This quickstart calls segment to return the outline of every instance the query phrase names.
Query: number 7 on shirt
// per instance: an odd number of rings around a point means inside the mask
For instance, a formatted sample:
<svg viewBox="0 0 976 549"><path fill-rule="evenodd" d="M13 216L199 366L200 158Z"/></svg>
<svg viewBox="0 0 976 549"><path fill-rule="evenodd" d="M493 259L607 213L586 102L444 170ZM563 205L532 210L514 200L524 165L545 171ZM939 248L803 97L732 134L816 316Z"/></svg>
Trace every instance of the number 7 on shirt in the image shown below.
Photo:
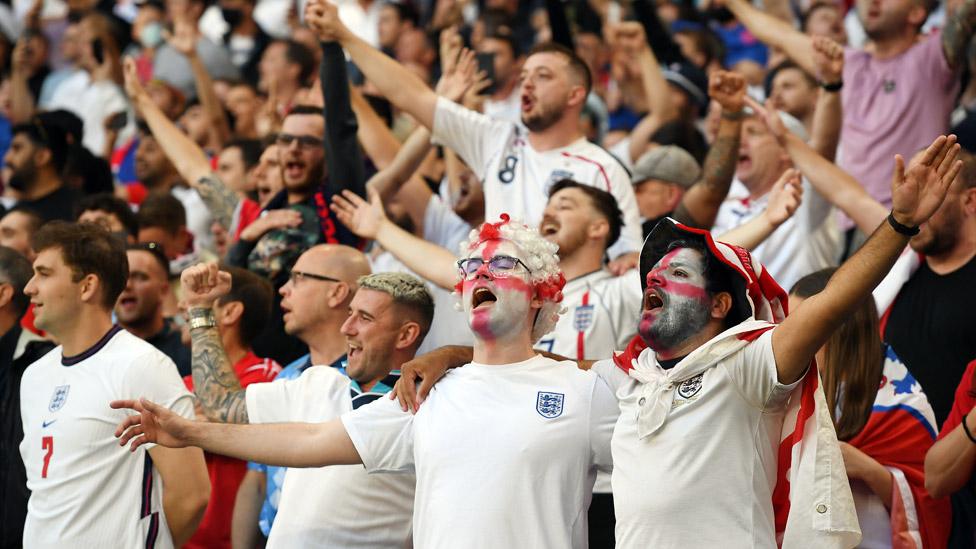
<svg viewBox="0 0 976 549"><path fill-rule="evenodd" d="M46 436L42 438L42 449L47 451L44 458L41 478L47 478L49 464L53 453L54 447L53 436Z"/></svg>

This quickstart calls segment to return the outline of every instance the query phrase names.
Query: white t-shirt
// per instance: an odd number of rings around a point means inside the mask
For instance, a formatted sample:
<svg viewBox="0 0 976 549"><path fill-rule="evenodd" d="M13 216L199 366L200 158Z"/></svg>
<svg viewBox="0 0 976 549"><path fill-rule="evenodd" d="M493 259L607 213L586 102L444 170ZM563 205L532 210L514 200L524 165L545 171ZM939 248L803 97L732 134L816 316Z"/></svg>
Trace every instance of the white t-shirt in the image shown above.
<svg viewBox="0 0 976 549"><path fill-rule="evenodd" d="M638 209L629 175L620 162L603 149L582 137L568 146L543 152L536 152L529 143L526 132L514 123L497 120L465 108L445 98L438 98L432 131L434 139L455 150L483 183L485 198L485 220L496 221L503 212L533 227L538 225L548 200L549 188L557 181L566 178L607 191L614 195L624 216L624 225L620 238L608 251L614 258L624 253L639 251L642 243Z"/></svg>
<svg viewBox="0 0 976 549"><path fill-rule="evenodd" d="M191 187L175 186L171 189L171 194L181 202L186 213L186 229L194 236L194 250L206 250L213 253L216 248L213 234L211 227L214 221L212 214L197 191Z"/></svg>
<svg viewBox="0 0 976 549"><path fill-rule="evenodd" d="M858 522L862 532L862 539L858 546L859 549L888 549L892 547L891 517L882 500L862 481L855 479L851 479L850 484L856 510Z"/></svg>
<svg viewBox="0 0 976 549"><path fill-rule="evenodd" d="M416 472L417 486L414 516L414 546L429 549L525 547L582 548L587 545L587 514L596 468L610 468L609 439L619 410L607 385L593 374L579 370L574 362L557 362L537 355L523 362L504 365L470 364L450 371L433 390L416 415L402 411L397 403L384 398L341 417L342 421L369 472Z"/></svg>
<svg viewBox="0 0 976 549"><path fill-rule="evenodd" d="M153 537L156 548L173 548L162 504L162 478L152 464L148 451L153 445L141 446L133 456L127 447L120 447L114 433L118 425L131 411L110 409L109 403L114 400L144 397L160 404L187 418L194 418L192 397L183 384L172 361L150 344L117 327L85 353L63 360L62 347L58 347L28 367L23 376L20 393L24 438L20 446L31 494L24 531L24 546L31 548L101 547L131 548L147 546L147 540Z"/></svg>
<svg viewBox="0 0 976 549"><path fill-rule="evenodd" d="M612 478L616 517L617 548L677 547L776 548L772 495L777 471L777 449L788 397L795 385L779 385L771 343L772 331L768 331L755 341L699 375L678 385L670 414L660 430L642 440L637 437L637 420L643 385L607 360L596 363L592 369L614 389L622 410L613 435L612 450L615 466Z"/></svg>
<svg viewBox="0 0 976 549"><path fill-rule="evenodd" d="M636 333L642 304L642 293L639 277L636 268L618 277L604 269L568 281L563 290L565 313L561 314L553 331L545 335L536 343L534 348L579 360L597 360L610 358L614 350L623 350Z"/></svg>
<svg viewBox="0 0 976 549"><path fill-rule="evenodd" d="M483 111L485 115L497 120L505 121L517 124L521 124L521 97L517 85L507 97L497 101L489 98L485 100Z"/></svg>
<svg viewBox="0 0 976 549"><path fill-rule="evenodd" d="M807 179L803 177L803 194L802 203L792 217L775 230L762 244L753 250L753 256L764 265L773 277L782 287L789 289L796 281L810 273L836 265L841 249L841 232L832 215L833 206L817 192ZM716 238L750 220L764 211L769 197L768 193L758 199L750 200L746 188L739 182L734 182L728 196L721 206L711 232Z"/></svg>
<svg viewBox="0 0 976 549"><path fill-rule="evenodd" d="M289 468L286 473L278 509L268 540L268 548L331 548L336 549L401 548L409 541L414 495L414 477L410 475L367 475L363 467L358 465L344 465L319 468ZM249 423L322 422L332 420L353 409L350 390L350 379L330 366L312 366L295 379L249 385L245 391Z"/></svg>
<svg viewBox="0 0 976 549"><path fill-rule="evenodd" d="M64 109L78 116L83 122L83 131L82 143L90 152L99 157L104 154L106 136L104 126L105 118L122 111L128 113L128 123L118 135L118 143L125 143L134 133L134 119L126 95L118 85L108 80L91 81L88 72L79 71L63 81L54 92L49 103L44 106L47 110Z"/></svg>

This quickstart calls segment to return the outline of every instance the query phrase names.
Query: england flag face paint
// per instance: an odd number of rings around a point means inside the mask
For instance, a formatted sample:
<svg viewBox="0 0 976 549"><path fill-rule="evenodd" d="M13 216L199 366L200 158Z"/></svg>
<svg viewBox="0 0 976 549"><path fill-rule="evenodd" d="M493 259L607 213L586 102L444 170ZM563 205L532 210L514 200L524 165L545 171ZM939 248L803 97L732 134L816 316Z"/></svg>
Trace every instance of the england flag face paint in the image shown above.
<svg viewBox="0 0 976 549"><path fill-rule="evenodd" d="M671 350L702 330L710 320L711 299L706 289L707 283L704 273L704 259L700 251L689 248L677 248L666 255L648 272L641 319L637 330L647 345L658 352Z"/></svg>
<svg viewBox="0 0 976 549"><path fill-rule="evenodd" d="M520 330L529 322L533 288L530 282L530 274L522 263L517 263L514 268L505 272L493 272L488 263L496 256L506 256L524 261L524 255L518 247L508 240L490 240L480 243L468 257L480 258L483 262L479 268L460 282L463 306L472 330L478 338L487 341L503 338Z"/></svg>

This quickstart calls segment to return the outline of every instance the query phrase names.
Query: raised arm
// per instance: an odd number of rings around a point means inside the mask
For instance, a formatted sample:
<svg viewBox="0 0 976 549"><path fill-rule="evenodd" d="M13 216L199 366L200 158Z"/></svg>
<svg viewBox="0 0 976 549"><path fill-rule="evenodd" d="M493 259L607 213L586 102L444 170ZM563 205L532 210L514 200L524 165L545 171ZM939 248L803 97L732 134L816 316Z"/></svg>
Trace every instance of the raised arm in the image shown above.
<svg viewBox="0 0 976 549"><path fill-rule="evenodd" d="M795 167L809 180L811 184L826 200L840 209L854 221L860 230L867 234L872 233L888 214L888 210L868 194L856 179L833 163L822 157L808 144L799 137L786 130L781 120L769 103L764 107L749 99L750 106L759 113L769 129L786 149Z"/></svg>
<svg viewBox="0 0 976 549"><path fill-rule="evenodd" d="M141 114L153 135L184 181L196 189L216 221L226 228L231 226L234 210L239 200L239 196L213 176L210 164L204 151L175 125L158 107L140 83L137 76L135 63L130 57L124 60L124 73L125 89L134 106Z"/></svg>
<svg viewBox="0 0 976 549"><path fill-rule="evenodd" d="M562 0L545 0L545 5L552 36L552 41L574 50L573 38L570 25L565 12Z"/></svg>
<svg viewBox="0 0 976 549"><path fill-rule="evenodd" d="M656 5L648 0L635 0L632 5L635 16L643 28L655 55L660 61L666 64L677 62L688 62L681 52L680 47L674 40L658 15Z"/></svg>
<svg viewBox="0 0 976 549"><path fill-rule="evenodd" d="M26 39L22 38L15 43L11 58L10 89L10 109L11 123L18 124L27 122L33 116L36 106L28 84L29 76L29 63L27 52Z"/></svg>
<svg viewBox="0 0 976 549"><path fill-rule="evenodd" d="M169 448L198 447L206 451L235 458L284 467L321 467L329 465L360 464L361 459L340 419L315 424L305 423L238 425L190 421L153 402L144 399L115 401L110 404L113 409L132 409L138 414L127 417L114 432L122 447L129 443L132 451L146 443L153 443Z"/></svg>
<svg viewBox="0 0 976 549"><path fill-rule="evenodd" d="M337 41L349 54L352 60L366 76L392 104L408 113L428 128L432 127L437 96L420 78L389 57L357 37L340 21L336 5L322 0L311 0L306 5L306 21L323 41ZM325 85L323 89L331 86Z"/></svg>
<svg viewBox="0 0 976 549"><path fill-rule="evenodd" d="M785 171L770 192L770 197L765 210L745 223L720 236L718 240L750 250L755 249L764 241L784 222L794 214L800 203L802 195L802 185L798 170L790 169Z"/></svg>
<svg viewBox="0 0 976 549"><path fill-rule="evenodd" d="M195 265L184 270L181 276L181 287L190 318L191 328L191 366L195 393L204 413L209 420L224 423L245 423L249 422L244 392L223 346L219 331L213 320L213 307L216 301L231 289L231 277L229 273L219 271L215 263Z"/></svg>
<svg viewBox="0 0 976 549"><path fill-rule="evenodd" d="M957 8L954 14L947 15L945 25L941 32L943 52L950 67L957 68L965 65L966 51L976 28L976 0L966 0Z"/></svg>
<svg viewBox="0 0 976 549"><path fill-rule="evenodd" d="M745 82L742 76L731 72L718 71L712 75L709 81L709 96L722 106L722 113L716 137L709 150L705 159L701 179L685 192L673 216L676 220L689 225L705 229L711 229L721 205L726 198L735 173L736 162L738 157L745 96Z"/></svg>
<svg viewBox="0 0 976 549"><path fill-rule="evenodd" d="M195 22L186 17L180 17L174 23L174 30L172 34L165 35L166 42L175 50L183 55L188 59L194 79L197 96L210 124L209 132L221 146L230 139L231 133L225 111L215 91L212 79L203 62L197 53L196 47L200 36Z"/></svg>
<svg viewBox="0 0 976 549"><path fill-rule="evenodd" d="M872 290L887 274L910 238L908 230L896 231L894 223L882 222L865 244L837 270L823 292L811 297L773 332L772 345L780 383L788 384L797 381L803 375L815 353L825 342L840 322L850 314L860 301L869 297ZM893 207L889 219L905 228L915 228L928 220L941 204L951 183L961 168L961 161L956 161L959 149L954 136L940 136L923 154L910 164L907 172L901 155L896 156L892 188Z"/></svg>
<svg viewBox="0 0 976 549"><path fill-rule="evenodd" d="M816 74L813 53L812 38L799 31L791 24L773 15L764 12L753 6L749 0L726 0L726 4L729 9L744 26L758 39L768 45L782 49L787 56L810 74Z"/></svg>
<svg viewBox="0 0 976 549"><path fill-rule="evenodd" d="M358 132L358 139L368 157L376 168L381 170L388 166L393 160L400 148L401 144L386 125L385 121L377 114L368 101L358 89L350 88L351 107L357 119L359 127Z"/></svg>
<svg viewBox="0 0 976 549"><path fill-rule="evenodd" d="M815 75L820 83L828 85L831 89L824 88L820 90L813 117L810 146L826 159L833 162L839 141L842 124L842 107L839 87L835 89L837 84L842 84L843 65L844 61L843 47L827 37L813 37L814 60L818 71Z"/></svg>
<svg viewBox="0 0 976 549"><path fill-rule="evenodd" d="M350 191L360 196L365 196L365 175L363 157L357 140L358 122L351 106L350 91L346 69L346 60L340 45L334 42L323 42L321 46L322 52L322 59L320 67L320 81L325 104L326 138L324 143L329 174L328 183L336 193L342 189Z"/></svg>
<svg viewBox="0 0 976 549"><path fill-rule="evenodd" d="M408 268L422 277L445 289L453 289L457 279L456 256L447 250L405 231L390 221L384 213L382 204L378 195L374 191L370 192L369 202L347 191L341 196L336 196L331 207L339 219L344 224L354 233L362 238L375 240L387 251L391 253Z"/></svg>

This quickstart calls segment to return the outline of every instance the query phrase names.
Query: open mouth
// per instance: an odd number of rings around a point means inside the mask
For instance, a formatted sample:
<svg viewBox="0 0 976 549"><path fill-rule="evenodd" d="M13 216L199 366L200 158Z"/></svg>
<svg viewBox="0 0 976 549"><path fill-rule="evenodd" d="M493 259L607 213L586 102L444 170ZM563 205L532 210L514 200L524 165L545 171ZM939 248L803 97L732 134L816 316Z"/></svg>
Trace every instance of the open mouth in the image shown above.
<svg viewBox="0 0 976 549"><path fill-rule="evenodd" d="M347 342L347 358L351 358L357 355L362 352L362 348L359 344L349 341L351 342Z"/></svg>
<svg viewBox="0 0 976 549"><path fill-rule="evenodd" d="M534 105L534 100L530 96L526 95L522 95L521 100L521 110L524 112L531 110Z"/></svg>
<svg viewBox="0 0 976 549"><path fill-rule="evenodd" d="M136 299L133 297L123 297L119 299L118 304L123 307L126 307L134 305L136 303Z"/></svg>
<svg viewBox="0 0 976 549"><path fill-rule="evenodd" d="M550 236L558 233L560 227L559 223L554 220L550 219L544 219L540 227L540 234L544 237Z"/></svg>
<svg viewBox="0 0 976 549"><path fill-rule="evenodd" d="M489 290L483 287L479 287L472 293L472 308L475 309L483 305L497 301L497 297Z"/></svg>
<svg viewBox="0 0 976 549"><path fill-rule="evenodd" d="M305 167L304 163L291 161L285 163L285 173L291 178L298 178L303 174Z"/></svg>
<svg viewBox="0 0 976 549"><path fill-rule="evenodd" d="M653 311L662 308L664 304L662 299L654 290L650 290L645 293L643 307L643 311Z"/></svg>

